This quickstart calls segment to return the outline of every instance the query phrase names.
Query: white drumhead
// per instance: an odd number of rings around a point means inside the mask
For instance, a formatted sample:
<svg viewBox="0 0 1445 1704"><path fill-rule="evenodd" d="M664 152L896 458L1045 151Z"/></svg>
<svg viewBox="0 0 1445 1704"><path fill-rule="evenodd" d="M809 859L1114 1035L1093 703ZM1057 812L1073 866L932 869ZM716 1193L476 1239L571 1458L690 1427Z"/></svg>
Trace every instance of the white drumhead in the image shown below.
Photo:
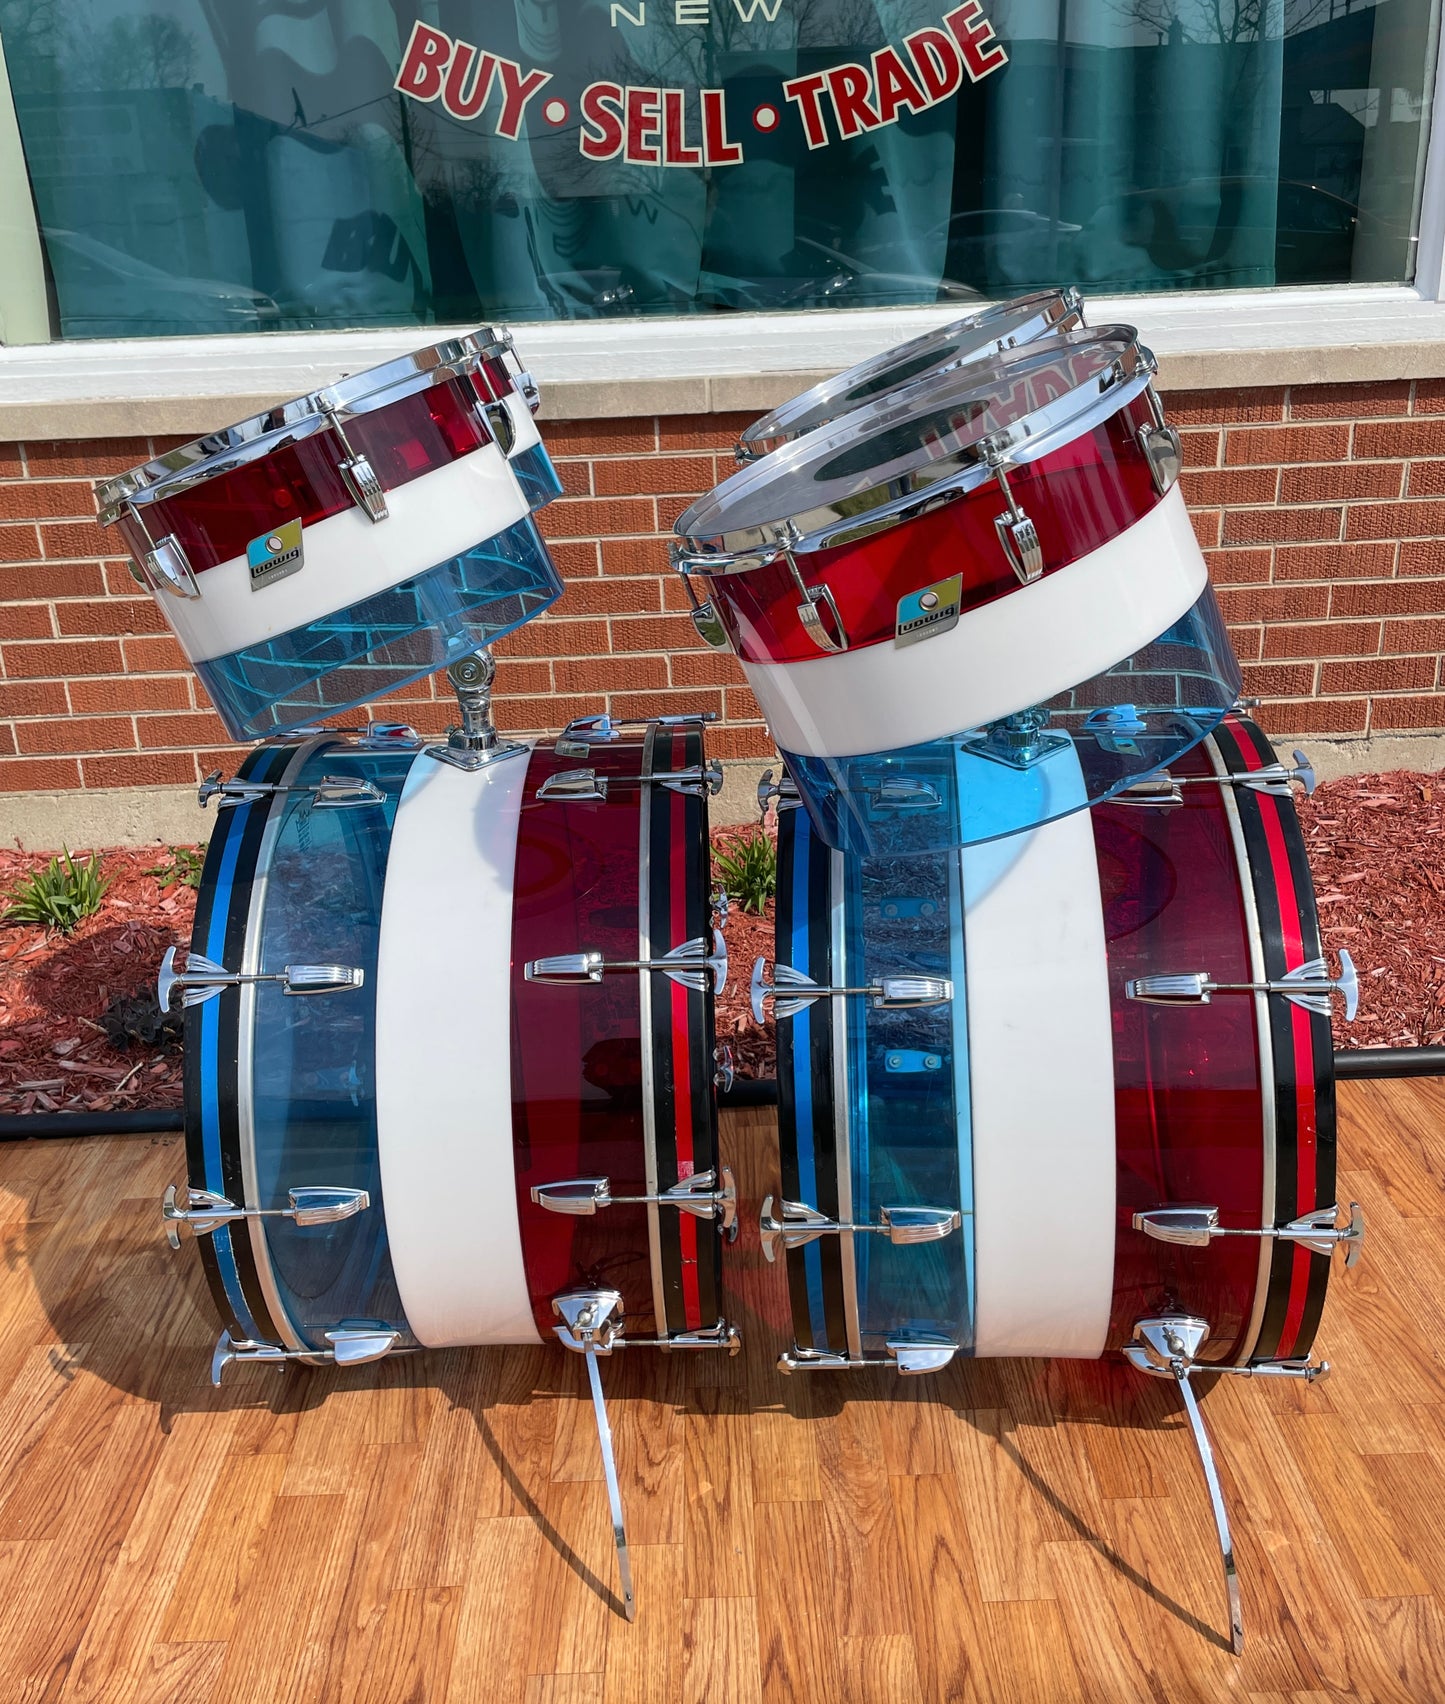
<svg viewBox="0 0 1445 1704"><path fill-rule="evenodd" d="M396 814L385 883L377 974L376 1086L378 1141L388 1239L402 1306L416 1337L428 1346L538 1342L523 1266L513 1162L510 1011L512 911L519 817L529 757L512 757L470 773L422 755L411 768Z"/></svg>
<svg viewBox="0 0 1445 1704"><path fill-rule="evenodd" d="M1014 837L963 850L963 869L976 1275L974 1351L982 1357L1096 1357L1104 1351L1113 1291L1117 1170L1112 1033L1102 902L1089 812L1081 811Z"/></svg>

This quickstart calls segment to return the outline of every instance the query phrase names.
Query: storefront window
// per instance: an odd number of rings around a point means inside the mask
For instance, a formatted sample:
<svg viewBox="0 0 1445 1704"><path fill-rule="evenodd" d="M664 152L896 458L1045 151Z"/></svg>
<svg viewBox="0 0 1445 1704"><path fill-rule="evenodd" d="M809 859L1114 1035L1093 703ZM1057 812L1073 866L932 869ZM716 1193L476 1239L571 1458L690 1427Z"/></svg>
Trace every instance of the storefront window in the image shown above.
<svg viewBox="0 0 1445 1704"><path fill-rule="evenodd" d="M1099 292L1408 280L1436 47L1430 0L632 0L0 0L0 32L51 280L57 333L67 337L151 335L970 301L1065 281Z"/></svg>

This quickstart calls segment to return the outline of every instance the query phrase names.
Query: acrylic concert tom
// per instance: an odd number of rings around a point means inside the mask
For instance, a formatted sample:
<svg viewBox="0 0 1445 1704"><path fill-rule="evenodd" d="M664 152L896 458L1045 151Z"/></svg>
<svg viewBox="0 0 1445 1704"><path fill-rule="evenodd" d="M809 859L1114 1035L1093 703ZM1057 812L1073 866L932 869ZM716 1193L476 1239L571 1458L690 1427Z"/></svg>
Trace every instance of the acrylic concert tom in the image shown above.
<svg viewBox="0 0 1445 1704"><path fill-rule="evenodd" d="M894 1363L921 1372L961 1355L1094 1357L1129 1346L1138 1321L1178 1313L1207 1322L1200 1360L1246 1367L1306 1356L1319 1322L1334 1241L1358 1242L1358 1227L1336 1228L1330 993L1343 991L1353 1012L1353 966L1329 978L1287 772L1253 723L1233 715L1161 777L1113 801L1007 841L908 859L852 859L825 847L800 808L780 813L776 968L755 972L755 996L778 1016L782 1200L764 1209L764 1248L786 1255L795 1340L786 1368Z"/></svg>
<svg viewBox="0 0 1445 1704"><path fill-rule="evenodd" d="M734 1216L731 1179L717 1159L713 998L726 964L710 915L706 795L715 774L691 721L621 728L601 717L572 727L559 743L469 769L438 759L407 731L382 726L362 739L327 736L259 747L225 789L205 868L190 953L167 957L161 999L185 1002L188 1186L167 1196L166 1218L192 1227L223 1326L216 1373L230 1359L362 1362L403 1347L551 1341L556 1295L600 1286L623 1297L612 1323L627 1341L730 1348L736 1337L722 1314L718 1257Z"/></svg>
<svg viewBox="0 0 1445 1704"><path fill-rule="evenodd" d="M831 844L865 855L948 847L1044 822L1116 790L1197 742L1236 698L1240 680L1177 482L1180 449L1151 389L1154 360L1126 326L1048 334L1022 347L891 392L744 467L679 518L675 562L689 579L706 578L710 596L693 611L702 635L736 651L820 835Z"/></svg>
<svg viewBox="0 0 1445 1704"><path fill-rule="evenodd" d="M561 490L531 417L537 391L526 374L512 371L509 337L485 329L348 378L190 443L97 487L101 522L119 526L141 581L152 591L234 738L255 740L365 702L468 654L548 607L562 587L530 515Z"/></svg>

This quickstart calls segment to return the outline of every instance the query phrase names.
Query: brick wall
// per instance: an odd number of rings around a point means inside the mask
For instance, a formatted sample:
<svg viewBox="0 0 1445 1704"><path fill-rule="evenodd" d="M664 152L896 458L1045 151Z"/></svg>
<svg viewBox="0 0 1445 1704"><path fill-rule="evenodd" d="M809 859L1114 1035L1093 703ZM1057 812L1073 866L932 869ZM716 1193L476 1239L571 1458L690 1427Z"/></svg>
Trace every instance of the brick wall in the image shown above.
<svg viewBox="0 0 1445 1704"><path fill-rule="evenodd" d="M1346 737L1445 730L1445 381L1165 394L1166 411L1186 442L1184 489L1244 667L1247 691L1266 700L1261 716L1272 733ZM165 446L140 440L0 445L0 792L188 783L237 756L156 609L94 521L89 480L136 464ZM686 503L732 470L731 441L743 418L715 417L552 423L544 429L568 492L540 518L569 589L557 607L499 645L499 722L513 732L553 731L575 715L713 709L724 719L709 748L725 759L767 756L771 742L735 661L699 646L680 585L667 569L665 537ZM430 679L386 701L386 712L438 733L453 713L451 693Z"/></svg>

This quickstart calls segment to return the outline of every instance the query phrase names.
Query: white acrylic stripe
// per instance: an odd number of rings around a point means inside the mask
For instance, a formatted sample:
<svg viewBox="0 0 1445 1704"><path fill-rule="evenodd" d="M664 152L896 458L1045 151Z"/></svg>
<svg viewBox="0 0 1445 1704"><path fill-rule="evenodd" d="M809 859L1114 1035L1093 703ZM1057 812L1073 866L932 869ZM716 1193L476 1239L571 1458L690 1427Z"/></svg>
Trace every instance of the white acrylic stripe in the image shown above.
<svg viewBox="0 0 1445 1704"><path fill-rule="evenodd" d="M387 1231L401 1302L413 1332L427 1346L538 1342L522 1259L513 1156L510 1045L511 934L518 825L528 759L512 758L471 773L421 755L409 775L395 818L382 911L377 977L376 1095L378 1139Z"/></svg>
<svg viewBox="0 0 1445 1704"><path fill-rule="evenodd" d="M1113 1289L1116 1185L1116 1153L1111 1016L1100 886L1089 814L1081 812L1035 830L963 852L976 1270L975 1349L976 1355L1098 1357L1104 1350Z"/></svg>
<svg viewBox="0 0 1445 1704"><path fill-rule="evenodd" d="M791 663L742 663L780 750L811 756L843 756L898 749L963 731L1046 700L1112 666L1160 636L1196 602L1207 584L1207 569L1177 486L1148 515L1098 549L1028 587L1023 587L963 616L952 631L901 649L888 640L852 651Z"/></svg>
<svg viewBox="0 0 1445 1704"><path fill-rule="evenodd" d="M160 591L157 601L193 661L209 660L272 638L343 609L452 558L497 535L529 512L526 500L498 449L488 445L388 492L389 518L375 524L356 506L302 528L303 566L290 576L254 590L244 554L196 574L201 596L190 600Z"/></svg>

